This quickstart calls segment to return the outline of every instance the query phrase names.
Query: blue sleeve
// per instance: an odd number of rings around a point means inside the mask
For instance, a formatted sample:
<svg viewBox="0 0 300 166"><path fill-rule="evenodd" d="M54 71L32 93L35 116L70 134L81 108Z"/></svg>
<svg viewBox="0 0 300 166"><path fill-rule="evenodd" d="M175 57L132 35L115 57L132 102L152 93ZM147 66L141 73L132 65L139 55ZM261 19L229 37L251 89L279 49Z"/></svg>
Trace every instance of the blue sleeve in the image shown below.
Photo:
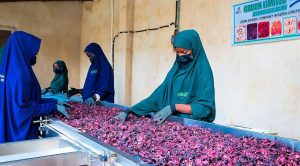
<svg viewBox="0 0 300 166"><path fill-rule="evenodd" d="M41 103L52 103L57 104L57 100L56 99L48 98L41 98Z"/></svg>
<svg viewBox="0 0 300 166"><path fill-rule="evenodd" d="M104 71L101 72L101 77L98 82L98 87L96 91L96 94L99 94L101 98L101 100L104 100L109 94L112 89L114 89L113 75L109 69L107 68L105 68Z"/></svg>
<svg viewBox="0 0 300 166"><path fill-rule="evenodd" d="M100 95L101 99L101 100L105 99L107 94L108 94L108 89L110 82L109 80L111 79L108 77L104 77L106 78L102 78L101 81L98 82L98 87L95 93L96 94Z"/></svg>
<svg viewBox="0 0 300 166"><path fill-rule="evenodd" d="M100 95L101 100L105 99L107 94L107 92L106 92L102 90L103 91L100 90L95 93L96 94Z"/></svg>
<svg viewBox="0 0 300 166"><path fill-rule="evenodd" d="M51 113L55 111L57 111L57 107L55 103L35 103L34 102L33 107L35 107L33 115L34 119L36 117L49 115Z"/></svg>
<svg viewBox="0 0 300 166"><path fill-rule="evenodd" d="M14 83L16 84L11 86L14 87L18 87L13 89L21 89L11 93L15 96L12 104L11 104L14 110L15 115L18 116L20 122L27 120L26 119L39 117L40 116L44 116L49 114L55 111L57 111L57 108L56 103L53 103L54 101L56 102L56 100L50 99L45 99L39 98L41 99L36 100L31 96L34 94L30 93L30 88L26 88L20 87L24 85L23 81L19 81Z"/></svg>

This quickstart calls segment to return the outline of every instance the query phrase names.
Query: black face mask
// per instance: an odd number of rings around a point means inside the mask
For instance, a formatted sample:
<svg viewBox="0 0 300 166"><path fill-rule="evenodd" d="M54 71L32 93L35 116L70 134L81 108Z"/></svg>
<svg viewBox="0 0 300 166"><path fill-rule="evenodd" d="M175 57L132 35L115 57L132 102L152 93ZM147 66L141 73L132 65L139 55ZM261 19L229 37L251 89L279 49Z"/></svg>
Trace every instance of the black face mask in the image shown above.
<svg viewBox="0 0 300 166"><path fill-rule="evenodd" d="M32 65L33 67L36 63L37 57L36 56L30 60L31 67Z"/></svg>
<svg viewBox="0 0 300 166"><path fill-rule="evenodd" d="M194 55L190 54L179 56L177 53L176 60L177 61L181 63L188 63L193 60L193 56Z"/></svg>
<svg viewBox="0 0 300 166"><path fill-rule="evenodd" d="M94 57L90 57L89 59L91 63L95 63L97 58L95 57L97 56L92 56Z"/></svg>
<svg viewBox="0 0 300 166"><path fill-rule="evenodd" d="M61 74L63 72L59 69L54 68L53 71L55 74Z"/></svg>

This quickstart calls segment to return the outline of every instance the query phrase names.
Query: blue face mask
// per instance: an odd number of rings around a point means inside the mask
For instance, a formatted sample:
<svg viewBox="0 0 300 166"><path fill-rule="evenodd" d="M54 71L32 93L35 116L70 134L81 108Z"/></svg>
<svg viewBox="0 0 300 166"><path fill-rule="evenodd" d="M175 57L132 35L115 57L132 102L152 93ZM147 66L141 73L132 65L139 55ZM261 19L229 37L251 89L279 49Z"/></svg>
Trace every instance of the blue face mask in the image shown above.
<svg viewBox="0 0 300 166"><path fill-rule="evenodd" d="M181 63L187 63L193 60L193 56L194 55L190 54L179 56L177 53L176 60L177 61Z"/></svg>

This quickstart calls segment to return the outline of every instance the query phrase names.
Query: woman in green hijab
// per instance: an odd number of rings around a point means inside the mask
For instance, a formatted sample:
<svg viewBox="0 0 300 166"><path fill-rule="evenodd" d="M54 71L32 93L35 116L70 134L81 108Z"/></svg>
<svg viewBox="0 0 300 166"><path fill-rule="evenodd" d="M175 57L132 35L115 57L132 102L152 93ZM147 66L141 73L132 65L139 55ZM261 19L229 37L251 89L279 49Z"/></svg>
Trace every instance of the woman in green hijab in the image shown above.
<svg viewBox="0 0 300 166"><path fill-rule="evenodd" d="M215 97L213 76L212 71L198 33L194 30L187 30L180 32L174 37L172 42L176 56L176 60L171 68L162 84L147 98L138 103L127 110L122 111L115 119L120 119L123 124L130 111L140 116L144 116L153 112L157 112L154 117L153 120L161 124L165 119L171 115L209 122L213 122L215 118Z"/></svg>
<svg viewBox="0 0 300 166"><path fill-rule="evenodd" d="M64 61L57 60L53 65L53 70L54 74L55 74L53 79L51 82L50 87L49 87L44 90L42 90L42 94L47 94L45 93L50 92L53 94L62 93L66 93L68 90L68 82L69 84L68 75L68 70Z"/></svg>
<svg viewBox="0 0 300 166"><path fill-rule="evenodd" d="M0 66L2 62L2 57L4 52L5 46L5 45L1 47L0 50Z"/></svg>

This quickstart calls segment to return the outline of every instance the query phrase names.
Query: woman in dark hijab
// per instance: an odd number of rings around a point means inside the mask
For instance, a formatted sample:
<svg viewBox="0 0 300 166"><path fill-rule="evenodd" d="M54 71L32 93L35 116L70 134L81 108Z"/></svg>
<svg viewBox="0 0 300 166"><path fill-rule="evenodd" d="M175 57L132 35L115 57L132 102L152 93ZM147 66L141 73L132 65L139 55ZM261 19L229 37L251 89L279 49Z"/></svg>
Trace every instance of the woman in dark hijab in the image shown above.
<svg viewBox="0 0 300 166"><path fill-rule="evenodd" d="M2 64L0 67L0 137L0 143L7 142L19 141L27 139L37 138L37 130L32 131L33 126L32 121L40 116L44 116L56 111L62 112L67 117L67 113L63 104L66 104L53 99L41 99L41 87L33 71L32 67L36 62L36 57L40 48L41 39L38 38L30 34L20 31L15 31L10 37L8 41L3 55Z"/></svg>
<svg viewBox="0 0 300 166"><path fill-rule="evenodd" d="M54 78L53 79L51 82L50 87L49 87L42 91L42 94L47 94L45 93L50 92L53 94L63 93L67 93L68 89L69 80L68 77L68 70L66 65L64 61L58 60L53 65Z"/></svg>
<svg viewBox="0 0 300 166"><path fill-rule="evenodd" d="M96 43L90 43L85 49L85 51L84 51L90 60L91 64L88 71L84 85L83 89L77 89L73 88L68 92L68 96L71 96L77 93L81 93L82 94L82 98L85 104L89 105L93 105L98 101L105 101L113 103L114 101L114 79L113 72L112 68L100 46Z"/></svg>

